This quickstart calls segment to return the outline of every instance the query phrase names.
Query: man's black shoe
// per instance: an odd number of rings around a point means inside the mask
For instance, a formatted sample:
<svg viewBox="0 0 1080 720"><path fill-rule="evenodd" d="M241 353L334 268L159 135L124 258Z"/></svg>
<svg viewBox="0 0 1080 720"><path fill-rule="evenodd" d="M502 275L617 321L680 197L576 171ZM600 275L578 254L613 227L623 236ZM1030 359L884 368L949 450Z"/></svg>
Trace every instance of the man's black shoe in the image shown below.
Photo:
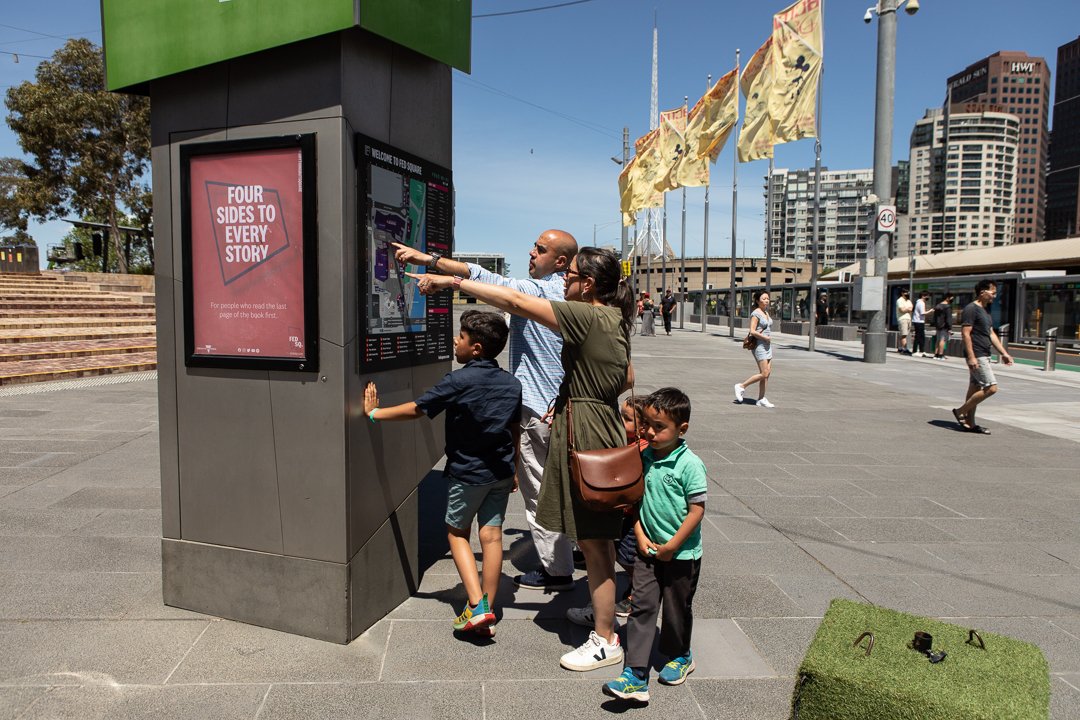
<svg viewBox="0 0 1080 720"><path fill-rule="evenodd" d="M560 591L572 589L574 584L572 576L552 576L541 568L515 577L514 582L519 588L549 591Z"/></svg>

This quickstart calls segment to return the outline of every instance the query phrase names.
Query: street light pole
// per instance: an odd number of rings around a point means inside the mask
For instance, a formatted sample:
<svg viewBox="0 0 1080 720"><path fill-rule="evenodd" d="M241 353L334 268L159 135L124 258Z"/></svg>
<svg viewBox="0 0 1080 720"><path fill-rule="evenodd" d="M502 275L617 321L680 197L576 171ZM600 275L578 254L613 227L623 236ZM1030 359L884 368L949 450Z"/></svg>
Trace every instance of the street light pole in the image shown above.
<svg viewBox="0 0 1080 720"><path fill-rule="evenodd" d="M873 191L880 203L887 204L891 196L891 153L895 83L895 65L896 13L900 3L896 0L879 0L877 7L878 25ZM877 234L874 249L874 277L878 279L875 286L881 290L880 305L871 314L866 333L863 358L865 362L883 364L886 360L886 313L887 295L885 291L890 250L890 233L874 230Z"/></svg>

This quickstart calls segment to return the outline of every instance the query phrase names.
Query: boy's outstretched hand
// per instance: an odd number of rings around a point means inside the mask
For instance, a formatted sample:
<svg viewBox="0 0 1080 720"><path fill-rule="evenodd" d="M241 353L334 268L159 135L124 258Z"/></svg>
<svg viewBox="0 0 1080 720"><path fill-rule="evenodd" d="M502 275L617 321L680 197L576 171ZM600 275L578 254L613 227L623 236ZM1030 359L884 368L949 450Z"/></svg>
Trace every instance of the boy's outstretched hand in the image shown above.
<svg viewBox="0 0 1080 720"><path fill-rule="evenodd" d="M364 414L367 415L369 414L378 407L378 399L377 390L374 382L369 382L365 388L364 395Z"/></svg>

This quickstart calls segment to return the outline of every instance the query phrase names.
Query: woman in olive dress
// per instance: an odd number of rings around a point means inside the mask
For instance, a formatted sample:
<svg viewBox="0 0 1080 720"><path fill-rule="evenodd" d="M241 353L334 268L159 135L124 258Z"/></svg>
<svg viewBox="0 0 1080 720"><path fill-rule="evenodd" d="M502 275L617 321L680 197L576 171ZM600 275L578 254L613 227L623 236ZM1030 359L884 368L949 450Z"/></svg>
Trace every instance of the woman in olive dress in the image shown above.
<svg viewBox="0 0 1080 720"><path fill-rule="evenodd" d="M612 252L586 246L575 256L565 277L565 302L554 302L503 287L434 274L412 275L425 295L455 286L495 308L535 321L560 334L563 340L562 359L565 375L555 407L547 462L540 490L536 519L541 526L574 539L584 554L595 620L594 628L585 644L563 655L559 664L570 670L585 671L622 662L623 652L614 628L615 582L613 542L621 535L623 512L598 512L586 508L572 490L568 457L567 402L572 401L576 449L585 450L619 447L626 442L618 404L619 394L634 382L629 355L629 340L635 308L632 292L621 274L619 261Z"/></svg>

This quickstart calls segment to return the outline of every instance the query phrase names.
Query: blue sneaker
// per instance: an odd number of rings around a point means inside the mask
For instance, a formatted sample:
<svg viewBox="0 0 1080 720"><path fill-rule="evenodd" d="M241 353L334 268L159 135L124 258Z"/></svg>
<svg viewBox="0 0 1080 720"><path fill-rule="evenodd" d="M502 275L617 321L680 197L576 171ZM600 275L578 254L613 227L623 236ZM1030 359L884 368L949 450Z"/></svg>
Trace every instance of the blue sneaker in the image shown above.
<svg viewBox="0 0 1080 720"><path fill-rule="evenodd" d="M695 666L691 651L687 655L673 659L666 664L659 674L659 682L666 685L679 685L685 682L687 675L695 670Z"/></svg>
<svg viewBox="0 0 1080 720"><path fill-rule="evenodd" d="M470 606L468 602L462 612L457 617L454 622L454 630L474 630L481 627L490 625L495 622L496 618L490 609L488 601L488 596L485 594L476 606Z"/></svg>
<svg viewBox="0 0 1080 720"><path fill-rule="evenodd" d="M649 703L648 680L640 680L629 667L623 669L622 674L615 679L605 684L602 689L604 694L620 699L645 703Z"/></svg>

